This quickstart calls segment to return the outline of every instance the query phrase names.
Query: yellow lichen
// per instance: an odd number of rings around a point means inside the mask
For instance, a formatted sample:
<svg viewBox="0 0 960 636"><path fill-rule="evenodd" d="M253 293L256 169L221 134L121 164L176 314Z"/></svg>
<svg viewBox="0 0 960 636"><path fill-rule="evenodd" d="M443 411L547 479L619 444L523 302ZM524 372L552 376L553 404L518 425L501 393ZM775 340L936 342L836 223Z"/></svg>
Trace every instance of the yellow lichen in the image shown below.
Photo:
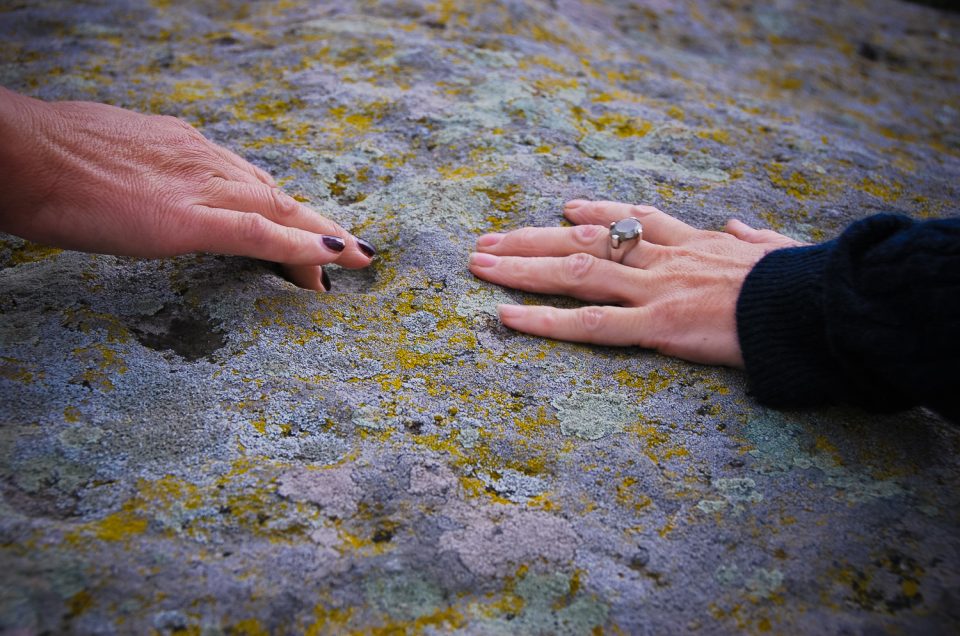
<svg viewBox="0 0 960 636"><path fill-rule="evenodd" d="M63 249L45 246L25 241L22 246L12 249L10 256L10 264L15 265L37 262L52 258L63 252Z"/></svg>
<svg viewBox="0 0 960 636"><path fill-rule="evenodd" d="M787 167L781 162L770 162L765 168L769 179L773 185L785 191L798 200L803 200L824 194L826 190L811 183L805 175L796 169L788 171Z"/></svg>

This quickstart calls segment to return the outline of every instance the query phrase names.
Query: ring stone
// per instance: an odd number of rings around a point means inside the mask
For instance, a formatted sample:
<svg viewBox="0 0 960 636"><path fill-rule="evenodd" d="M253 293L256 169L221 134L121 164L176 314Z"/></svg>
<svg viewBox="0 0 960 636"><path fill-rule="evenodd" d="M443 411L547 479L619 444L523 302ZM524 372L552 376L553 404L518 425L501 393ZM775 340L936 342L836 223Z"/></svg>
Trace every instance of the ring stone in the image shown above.
<svg viewBox="0 0 960 636"><path fill-rule="evenodd" d="M610 224L610 244L613 249L618 249L622 243L628 241L641 238L642 232L642 226L639 220L634 217L629 217Z"/></svg>

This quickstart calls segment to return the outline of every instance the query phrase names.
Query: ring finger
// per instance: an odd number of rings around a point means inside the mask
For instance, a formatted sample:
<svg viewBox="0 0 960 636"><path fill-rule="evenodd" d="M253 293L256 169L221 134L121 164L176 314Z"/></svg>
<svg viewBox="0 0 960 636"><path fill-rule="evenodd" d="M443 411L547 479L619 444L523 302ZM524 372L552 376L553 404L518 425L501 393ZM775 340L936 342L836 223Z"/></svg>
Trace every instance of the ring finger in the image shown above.
<svg viewBox="0 0 960 636"><path fill-rule="evenodd" d="M642 302L644 285L649 275L643 270L627 267L582 252L562 257L529 257L499 256L487 253L473 253L470 258L470 271L480 278L499 285L536 293L564 295L588 301L634 305Z"/></svg>
<svg viewBox="0 0 960 636"><path fill-rule="evenodd" d="M506 233L488 234L480 237L477 242L477 251L500 256L567 256L579 253L589 254L599 259L614 260L611 249L609 228L597 225L583 225L572 227L528 227ZM632 240L622 243L620 262L631 267L645 268L655 260L659 251L666 249L661 246L639 240Z"/></svg>

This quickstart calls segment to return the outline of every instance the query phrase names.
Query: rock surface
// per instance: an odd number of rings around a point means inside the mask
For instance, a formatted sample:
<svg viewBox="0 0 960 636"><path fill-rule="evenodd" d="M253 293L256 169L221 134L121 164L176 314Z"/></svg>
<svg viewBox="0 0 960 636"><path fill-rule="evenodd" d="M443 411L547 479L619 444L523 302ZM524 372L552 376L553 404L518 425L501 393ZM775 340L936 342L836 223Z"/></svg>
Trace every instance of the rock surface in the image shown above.
<svg viewBox="0 0 960 636"><path fill-rule="evenodd" d="M474 280L464 266L475 237L486 231L557 223L562 202L575 196L652 203L698 226L719 228L729 215L806 240L826 240L854 219L885 209L920 217L955 214L960 170L960 17L901 1L647 2L536 1L242 2L238 0L31 2L0 8L0 84L45 99L86 99L185 118L208 136L281 178L287 190L374 243L382 254L368 271L333 271L334 294L296 290L268 264L211 255L151 261L61 252L0 236L0 631L16 633L462 633L481 634L955 633L960 627L960 472L958 431L922 409L883 418L847 408L780 414L751 403L740 373L680 363L645 351L586 347L524 337L498 325L493 307L501 300L548 302Z"/></svg>

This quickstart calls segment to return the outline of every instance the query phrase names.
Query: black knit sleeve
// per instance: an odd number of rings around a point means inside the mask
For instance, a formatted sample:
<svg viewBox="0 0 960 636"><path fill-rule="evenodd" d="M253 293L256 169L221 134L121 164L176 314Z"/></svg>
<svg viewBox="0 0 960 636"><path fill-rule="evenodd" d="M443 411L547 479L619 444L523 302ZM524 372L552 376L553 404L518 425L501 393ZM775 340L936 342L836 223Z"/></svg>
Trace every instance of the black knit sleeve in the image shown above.
<svg viewBox="0 0 960 636"><path fill-rule="evenodd" d="M893 411L917 405L931 406L953 420L960 419L960 218L918 222L902 216L877 215L852 224L838 239L818 245L777 250L764 257L746 278L737 303L737 329L752 391L757 400L773 407L790 408L849 401L875 411Z"/></svg>

